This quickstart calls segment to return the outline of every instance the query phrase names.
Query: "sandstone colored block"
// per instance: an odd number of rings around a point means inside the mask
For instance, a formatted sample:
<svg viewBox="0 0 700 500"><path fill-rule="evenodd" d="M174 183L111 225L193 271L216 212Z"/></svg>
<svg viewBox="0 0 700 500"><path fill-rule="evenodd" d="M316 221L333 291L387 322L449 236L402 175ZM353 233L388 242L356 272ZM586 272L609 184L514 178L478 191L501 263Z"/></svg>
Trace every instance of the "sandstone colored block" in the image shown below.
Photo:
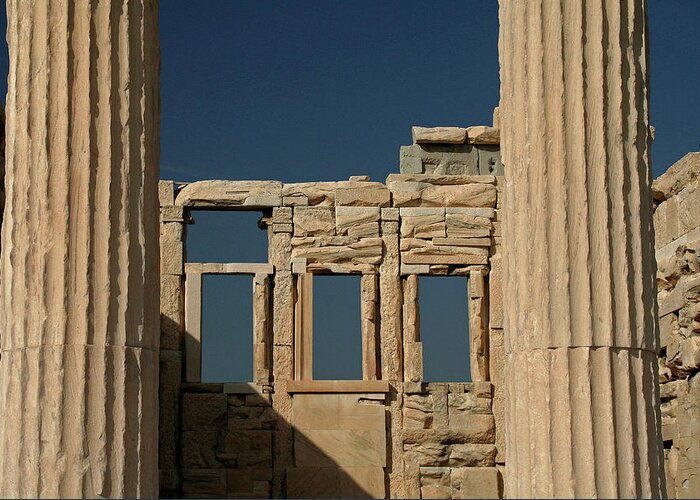
<svg viewBox="0 0 700 500"><path fill-rule="evenodd" d="M467 137L467 143L474 144L498 145L500 142L500 131L498 128L486 126L471 126L466 129Z"/></svg>
<svg viewBox="0 0 700 500"><path fill-rule="evenodd" d="M282 198L282 202L285 207L308 206L309 204L309 199L305 196L286 196Z"/></svg>
<svg viewBox="0 0 700 500"><path fill-rule="evenodd" d="M414 144L432 143L441 144L463 144L467 138L467 132L464 128L458 127L434 127L430 128L414 126L412 129L412 136Z"/></svg>
<svg viewBox="0 0 700 500"><path fill-rule="evenodd" d="M449 456L449 465L453 467L491 467L495 466L495 462L496 450L495 445L485 444L453 444L451 448Z"/></svg>
<svg viewBox="0 0 700 500"><path fill-rule="evenodd" d="M402 263L400 269L401 275L416 274L430 274L430 265L422 265L406 264Z"/></svg>
<svg viewBox="0 0 700 500"><path fill-rule="evenodd" d="M315 467L288 467L287 472L287 498L385 498L384 471L382 467L339 467L335 468Z"/></svg>
<svg viewBox="0 0 700 500"><path fill-rule="evenodd" d="M308 263L322 262L326 263L331 262L337 263L348 262L374 264L378 264L381 260L383 247L381 238L363 238L355 243L351 243L347 245L333 246L318 246L313 242L301 242L292 248L292 258L305 257Z"/></svg>
<svg viewBox="0 0 700 500"><path fill-rule="evenodd" d="M497 178L493 175L464 175L427 173L423 174L417 173L390 173L385 182L390 189L394 183L422 183L434 185L452 185L481 184L497 184Z"/></svg>
<svg viewBox="0 0 700 500"><path fill-rule="evenodd" d="M161 207L166 206L170 206L174 205L174 181L161 180L158 185L159 195L159 203Z"/></svg>
<svg viewBox="0 0 700 500"><path fill-rule="evenodd" d="M335 235L335 213L333 208L327 207L296 207L294 210L294 236L318 236L322 235L331 236Z"/></svg>
<svg viewBox="0 0 700 500"><path fill-rule="evenodd" d="M209 394L187 393L183 395L182 408L183 406L183 430L218 430L225 424L227 417L227 398L225 394Z"/></svg>
<svg viewBox="0 0 700 500"><path fill-rule="evenodd" d="M391 222L399 222L399 213L400 213L398 208L381 208L381 220Z"/></svg>
<svg viewBox="0 0 700 500"><path fill-rule="evenodd" d="M492 498L503 498L503 487L501 473L497 468L491 467L486 468L482 467L460 467L452 469L451 478L451 484L453 492L452 498L465 499Z"/></svg>
<svg viewBox="0 0 700 500"><path fill-rule="evenodd" d="M489 247L492 243L490 238L486 237L467 237L463 238L447 237L433 237L433 244L438 245L474 247Z"/></svg>
<svg viewBox="0 0 700 500"><path fill-rule="evenodd" d="M654 199L660 201L664 200L674 195L679 192L686 186L700 177L700 152L690 152L674 164L663 174L653 181L652 188Z"/></svg>
<svg viewBox="0 0 700 500"><path fill-rule="evenodd" d="M488 184L482 184L478 183L461 185L435 185L417 182L395 182L390 185L394 207L443 207L447 206L458 207L496 207L497 192L495 186Z"/></svg>
<svg viewBox="0 0 700 500"><path fill-rule="evenodd" d="M282 188L282 197L307 197L309 206L330 206L334 205L336 188L340 185L349 184L341 182L309 182L305 183L285 183Z"/></svg>
<svg viewBox="0 0 700 500"><path fill-rule="evenodd" d="M478 154L474 146L467 144L415 144L411 146L401 146L400 151L401 172L407 174L419 174L424 172L429 174L444 175L473 175L478 174Z"/></svg>
<svg viewBox="0 0 700 500"><path fill-rule="evenodd" d="M486 264L488 261L488 257L479 255L465 254L439 255L401 252L401 257L402 263L411 264L424 264L431 265L435 264L462 265L467 265Z"/></svg>
<svg viewBox="0 0 700 500"><path fill-rule="evenodd" d="M369 222L369 223L353 226L348 229L348 235L352 237L362 238L373 237L377 237L380 235L379 222Z"/></svg>
<svg viewBox="0 0 700 500"><path fill-rule="evenodd" d="M391 192L381 183L377 183L364 182L360 183L354 183L356 186L342 187L337 187L335 203L338 206L353 206L376 207L389 207L391 200Z"/></svg>
<svg viewBox="0 0 700 500"><path fill-rule="evenodd" d="M277 181L239 181L208 180L194 182L183 187L178 193L175 202L178 206L199 207L223 207L269 208L282 205L282 183Z"/></svg>
<svg viewBox="0 0 700 500"><path fill-rule="evenodd" d="M347 234L348 230L354 227L370 223L378 223L380 220L380 210L384 210L377 207L356 207L338 206L335 213L336 219L336 231L338 235L342 235Z"/></svg>
<svg viewBox="0 0 700 500"><path fill-rule="evenodd" d="M504 168L502 163L500 150L498 146L489 146L485 145L478 147L479 161L479 173L483 174L504 175Z"/></svg>
<svg viewBox="0 0 700 500"><path fill-rule="evenodd" d="M186 497L203 498L223 498L226 494L227 488L226 469L192 469L182 471L182 491Z"/></svg>
<svg viewBox="0 0 700 500"><path fill-rule="evenodd" d="M302 467L375 466L382 467L386 466L386 447L385 430L379 431L357 430L308 430L295 432L295 465Z"/></svg>

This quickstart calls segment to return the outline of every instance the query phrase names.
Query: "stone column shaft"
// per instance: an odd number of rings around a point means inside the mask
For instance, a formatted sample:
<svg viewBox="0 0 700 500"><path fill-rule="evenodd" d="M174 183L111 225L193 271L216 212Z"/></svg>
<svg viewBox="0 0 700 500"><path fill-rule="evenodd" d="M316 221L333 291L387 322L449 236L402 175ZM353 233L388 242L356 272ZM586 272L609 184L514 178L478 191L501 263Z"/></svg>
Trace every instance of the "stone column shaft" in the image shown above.
<svg viewBox="0 0 700 500"><path fill-rule="evenodd" d="M657 366L658 334L655 299L655 269L650 187L647 70L646 2L641 0L602 1L500 0L500 34L502 146L506 176L504 254L505 293L508 297L505 320L506 370L507 495L515 497L573 496L578 497L650 497L664 494Z"/></svg>
<svg viewBox="0 0 700 500"><path fill-rule="evenodd" d="M158 495L158 354L159 332L158 200L158 54L157 0L7 0L10 65L7 108L7 202L2 230L1 301L2 355L0 365L0 493L4 497L134 497Z"/></svg>

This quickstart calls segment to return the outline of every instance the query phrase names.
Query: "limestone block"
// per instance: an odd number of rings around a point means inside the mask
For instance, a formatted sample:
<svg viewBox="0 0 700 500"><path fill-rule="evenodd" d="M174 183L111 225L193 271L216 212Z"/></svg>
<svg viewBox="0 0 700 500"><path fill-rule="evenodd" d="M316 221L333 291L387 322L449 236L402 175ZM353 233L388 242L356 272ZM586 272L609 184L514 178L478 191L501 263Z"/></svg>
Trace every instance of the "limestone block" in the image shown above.
<svg viewBox="0 0 700 500"><path fill-rule="evenodd" d="M384 430L309 430L303 432L295 432L295 464L299 467L332 467L341 466L346 467L373 466L384 467L386 463L386 440Z"/></svg>
<svg viewBox="0 0 700 500"><path fill-rule="evenodd" d="M436 424L434 417L431 429L419 429L415 428L411 429L406 428L400 433L404 444L411 444L423 446L442 445L450 446L457 443L479 445L489 445L493 444L493 428L486 418L478 419L474 419L475 427L473 428L451 429L446 426L442 427ZM479 417L487 417L487 415L476 415Z"/></svg>
<svg viewBox="0 0 700 500"><path fill-rule="evenodd" d="M325 207L298 207L294 209L294 237L326 235L324 236L331 236L335 235L335 213L333 208Z"/></svg>
<svg viewBox="0 0 700 500"><path fill-rule="evenodd" d="M478 397L475 393L450 393L448 396L448 405L450 417L450 428L459 428L460 424L458 423L461 418L466 415L481 414L492 415L491 398Z"/></svg>
<svg viewBox="0 0 700 500"><path fill-rule="evenodd" d="M478 173L478 153L472 145L464 144L415 144L411 146L401 146L400 151L400 164L402 173L416 174L424 172L429 174L435 173L441 175L474 175ZM421 164L419 168L418 160Z"/></svg>
<svg viewBox="0 0 700 500"><path fill-rule="evenodd" d="M412 129L413 144L433 143L442 144L463 144L467 138L467 132L464 128L458 127L432 127L430 128L414 126Z"/></svg>
<svg viewBox="0 0 700 500"><path fill-rule="evenodd" d="M174 205L174 182L166 180L160 180L158 184L159 198L159 203L161 207L166 206L170 206Z"/></svg>
<svg viewBox="0 0 700 500"><path fill-rule="evenodd" d="M400 171L403 173L423 173L423 162L420 157L400 156Z"/></svg>
<svg viewBox="0 0 700 500"><path fill-rule="evenodd" d="M399 271L399 248L398 237L396 233L390 234L384 233L381 239L383 247L383 256L379 265L379 295L381 299L379 303L381 321L379 323L380 330L379 337L380 365L383 380L399 381L403 380L402 312L402 289Z"/></svg>
<svg viewBox="0 0 700 500"><path fill-rule="evenodd" d="M496 463L505 463L506 452L505 445L505 391L504 382L505 358L504 333L502 329L491 328L489 338L489 368L490 380L493 384L493 389L492 410L494 415L497 453Z"/></svg>
<svg viewBox="0 0 700 500"><path fill-rule="evenodd" d="M401 238L407 238L413 237L418 238L432 238L445 237L446 231L444 209L441 213L436 213L431 215L411 216L402 216L401 221Z"/></svg>
<svg viewBox="0 0 700 500"><path fill-rule="evenodd" d="M226 423L227 415L227 398L225 394L221 393L218 394L214 393L207 394L197 393L185 393L183 396L182 408L183 406L183 430L218 430Z"/></svg>
<svg viewBox="0 0 700 500"><path fill-rule="evenodd" d="M449 419L448 402L447 400L449 387L448 384L442 383L430 383L425 385L426 387L433 397L433 413L434 427L440 429L449 428Z"/></svg>
<svg viewBox="0 0 700 500"><path fill-rule="evenodd" d="M191 207L228 207L267 208L282 205L282 183L277 181L239 181L208 180L194 182L183 187L178 193L175 200L176 205Z"/></svg>
<svg viewBox="0 0 700 500"><path fill-rule="evenodd" d="M378 223L380 220L380 207L354 207L338 206L335 213L336 219L336 233L339 235L346 235L349 229L355 226L360 226L369 223Z"/></svg>
<svg viewBox="0 0 700 500"><path fill-rule="evenodd" d="M458 207L496 207L497 192L495 186L488 184L475 183L460 185L435 185L422 182L394 182L389 185L393 199L394 207L443 207L447 206Z"/></svg>
<svg viewBox="0 0 700 500"><path fill-rule="evenodd" d="M309 206L309 200L307 196L302 196L296 195L298 196L284 196L282 199L283 205L286 207L305 206Z"/></svg>
<svg viewBox="0 0 700 500"><path fill-rule="evenodd" d="M223 498L226 494L227 489L226 478L226 469L195 469L187 470L182 471L182 492L186 497L203 498Z"/></svg>
<svg viewBox="0 0 700 500"><path fill-rule="evenodd" d="M446 265L466 265L487 264L488 257L480 255L475 255L466 253L454 254L432 254L422 253L415 251L409 252L401 252L401 257L402 263L413 264L424 264L431 265L435 264Z"/></svg>
<svg viewBox="0 0 700 500"><path fill-rule="evenodd" d="M421 498L452 498L452 489L450 476L452 470L448 467L420 467Z"/></svg>
<svg viewBox="0 0 700 500"><path fill-rule="evenodd" d="M427 466L440 466L447 465L449 458L450 446L445 444L437 443L429 441L423 444L413 443L407 443L404 439L404 458L407 465L409 464L420 467ZM407 433L404 430L404 435Z"/></svg>
<svg viewBox="0 0 700 500"><path fill-rule="evenodd" d="M357 263L378 264L381 260L383 247L381 238L364 238L356 242L347 245L331 246L318 246L313 242L299 242L292 250L292 258L305 257L309 263L320 262L347 262L352 261Z"/></svg>
<svg viewBox="0 0 700 500"><path fill-rule="evenodd" d="M467 142L471 144L486 145L498 145L500 142L500 131L498 128L486 126L471 126L466 129L467 137Z"/></svg>
<svg viewBox="0 0 700 500"><path fill-rule="evenodd" d="M423 378L423 351L421 342L409 342L404 344L405 351L404 366L405 376L405 380L409 382L421 382Z"/></svg>
<svg viewBox="0 0 700 500"><path fill-rule="evenodd" d="M272 223L293 223L293 209L290 207L274 207L272 210Z"/></svg>
<svg viewBox="0 0 700 500"><path fill-rule="evenodd" d="M366 182L360 183L353 183L349 186L340 186L336 189L335 202L336 206L352 206L375 207L389 207L391 200L391 193L382 183Z"/></svg>
<svg viewBox="0 0 700 500"><path fill-rule="evenodd" d="M289 223L273 223L272 226L273 233L293 233L294 231L294 226L291 222Z"/></svg>
<svg viewBox="0 0 700 500"><path fill-rule="evenodd" d="M384 222L399 222L399 213L400 213L398 208L381 208L381 220Z"/></svg>
<svg viewBox="0 0 700 500"><path fill-rule="evenodd" d="M183 241L184 231L184 227L182 223L177 223L172 222L168 223L161 223L161 245L164 242L168 243L172 241L181 242Z"/></svg>
<svg viewBox="0 0 700 500"><path fill-rule="evenodd" d="M678 236L686 233L700 226L700 179L687 185L676 195L678 200Z"/></svg>
<svg viewBox="0 0 700 500"><path fill-rule="evenodd" d="M224 467L222 463L218 461L216 457L218 441L218 431L183 431L181 435L181 460L182 466L186 469L212 469Z"/></svg>
<svg viewBox="0 0 700 500"><path fill-rule="evenodd" d="M700 152L690 152L673 165L663 174L654 180L652 186L653 195L655 200L660 201L667 199L679 192L686 186L696 179L700 178Z"/></svg>
<svg viewBox="0 0 700 500"><path fill-rule="evenodd" d="M452 185L481 184L496 184L496 176L492 175L465 175L443 174L433 173L429 174L393 173L387 176L386 183L389 188L395 183L425 183L435 185Z"/></svg>
<svg viewBox="0 0 700 500"><path fill-rule="evenodd" d="M288 467L287 472L287 498L385 498L384 470L380 467Z"/></svg>
<svg viewBox="0 0 700 500"><path fill-rule="evenodd" d="M504 169L501 157L500 148L497 146L485 146L478 146L479 162L479 173L483 175L504 175Z"/></svg>
<svg viewBox="0 0 700 500"><path fill-rule="evenodd" d="M382 236L386 236L395 235L399 233L399 221L381 221L381 232Z"/></svg>
<svg viewBox="0 0 700 500"><path fill-rule="evenodd" d="M312 206L330 206L334 205L335 199L335 191L337 186L343 184L338 182L309 182L305 183L287 183L282 186L282 197L304 197L308 200L308 204Z"/></svg>
<svg viewBox="0 0 700 500"><path fill-rule="evenodd" d="M487 404L489 409L481 408L482 413L478 413L465 409L461 409L454 407L450 407L449 416L449 427L455 430L468 429L473 433L478 433L480 443L495 443L495 423L493 415L490 414L490 400ZM460 406L466 406L465 403Z"/></svg>
<svg viewBox="0 0 700 500"><path fill-rule="evenodd" d="M351 227L348 230L348 235L352 237L362 238L371 237L377 237L380 235L379 222L371 222L369 223L363 224Z"/></svg>
<svg viewBox="0 0 700 500"><path fill-rule="evenodd" d="M679 237L681 233L678 212L678 198L675 195L659 205L654 213L653 218L656 236L655 247L660 248Z"/></svg>
<svg viewBox="0 0 700 500"><path fill-rule="evenodd" d="M181 223L185 221L185 210L180 206L163 206L160 210L160 218L162 223L171 222L176 222Z"/></svg>
<svg viewBox="0 0 700 500"><path fill-rule="evenodd" d="M491 467L495 466L495 461L496 449L494 445L486 444L453 444L451 448L448 462L451 467Z"/></svg>
<svg viewBox="0 0 700 500"><path fill-rule="evenodd" d="M490 327L495 328L503 328L503 271L502 267L503 263L500 247L496 247L496 253L490 257L490 271L488 277L489 298L488 296L489 313L488 318Z"/></svg>
<svg viewBox="0 0 700 500"><path fill-rule="evenodd" d="M451 237L434 237L432 242L436 245L443 246L454 246L477 247L490 247L492 244L491 238L485 237L465 237L461 238Z"/></svg>
<svg viewBox="0 0 700 500"><path fill-rule="evenodd" d="M418 274L429 274L431 270L431 266L427 265L423 265L407 264L402 263L400 269L401 275Z"/></svg>
<svg viewBox="0 0 700 500"><path fill-rule="evenodd" d="M167 349L178 350L182 348L181 344L184 328L183 305L183 294L182 277L173 275L161 275L160 282L160 344L162 349Z"/></svg>
<svg viewBox="0 0 700 500"><path fill-rule="evenodd" d="M184 244L180 241L172 241L161 246L161 257L160 264L161 274L182 275L184 268Z"/></svg>
<svg viewBox="0 0 700 500"><path fill-rule="evenodd" d="M451 482L453 493L453 498L463 499L492 498L503 498L503 483L500 472L497 468L469 467L452 468L451 478Z"/></svg>

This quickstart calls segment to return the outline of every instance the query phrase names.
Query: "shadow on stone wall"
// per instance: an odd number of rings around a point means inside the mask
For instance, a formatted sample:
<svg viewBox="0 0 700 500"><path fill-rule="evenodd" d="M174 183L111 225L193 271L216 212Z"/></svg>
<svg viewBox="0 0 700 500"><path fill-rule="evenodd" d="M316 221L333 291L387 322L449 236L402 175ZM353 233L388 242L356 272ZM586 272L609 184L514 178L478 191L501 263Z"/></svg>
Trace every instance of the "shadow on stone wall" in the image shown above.
<svg viewBox="0 0 700 500"><path fill-rule="evenodd" d="M289 421L272 409L270 394L226 394L221 383L183 383L183 351L162 349L160 364L160 410L159 435L160 496L164 498L269 498L277 497L300 498L368 498L379 494L384 497L385 479L382 467L341 467L336 460L317 446L304 432L294 428ZM363 448L338 442L332 453L362 462L364 453L386 456L386 445L373 449L374 442L369 438ZM162 329L179 328L172 320L162 316ZM357 442L362 442L362 432L358 431ZM349 458L354 452L360 456Z"/></svg>

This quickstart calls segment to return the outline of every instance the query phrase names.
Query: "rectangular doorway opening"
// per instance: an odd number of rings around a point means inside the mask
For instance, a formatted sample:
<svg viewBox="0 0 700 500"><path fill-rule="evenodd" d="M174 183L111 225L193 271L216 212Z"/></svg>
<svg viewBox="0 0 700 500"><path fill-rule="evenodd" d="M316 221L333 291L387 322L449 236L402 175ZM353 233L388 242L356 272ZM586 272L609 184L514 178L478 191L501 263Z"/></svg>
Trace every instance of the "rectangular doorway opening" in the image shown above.
<svg viewBox="0 0 700 500"><path fill-rule="evenodd" d="M468 278L448 276L422 276L418 278L419 286L420 337L423 347L423 369L425 382L471 382L469 340L469 309Z"/></svg>
<svg viewBox="0 0 700 500"><path fill-rule="evenodd" d="M352 275L314 275L313 288L313 380L363 380L362 366L361 295L360 290L360 276Z"/></svg>
<svg viewBox="0 0 700 500"><path fill-rule="evenodd" d="M211 274L202 276L202 347L201 381L207 383L238 382L253 382L253 309L252 276L228 274L224 275Z"/></svg>

